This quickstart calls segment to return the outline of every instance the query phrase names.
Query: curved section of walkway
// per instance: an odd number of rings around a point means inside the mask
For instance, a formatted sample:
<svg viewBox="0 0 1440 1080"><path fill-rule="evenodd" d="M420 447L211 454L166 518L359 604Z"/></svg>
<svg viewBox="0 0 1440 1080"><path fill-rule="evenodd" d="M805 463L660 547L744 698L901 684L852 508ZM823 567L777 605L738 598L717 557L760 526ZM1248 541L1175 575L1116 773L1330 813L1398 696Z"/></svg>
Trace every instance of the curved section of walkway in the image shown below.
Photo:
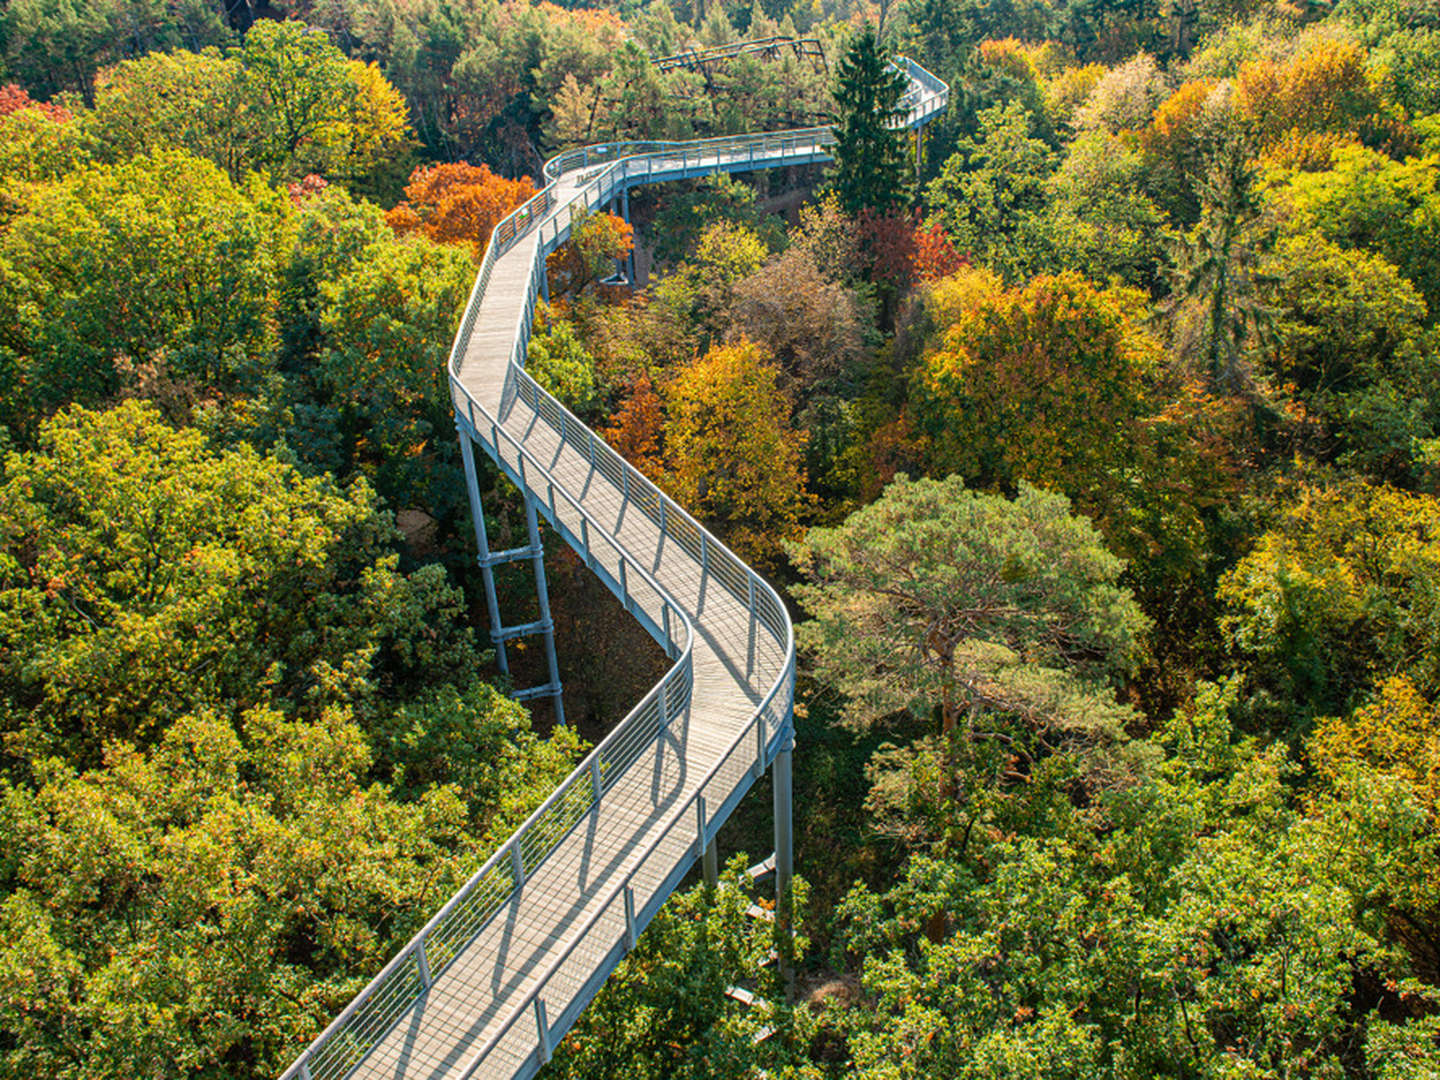
<svg viewBox="0 0 1440 1080"><path fill-rule="evenodd" d="M533 1076L753 783L791 741L795 656L791 621L774 589L536 384L523 367L546 254L567 239L573 222L629 187L719 171L739 172L828 159L833 132L817 128L683 143L631 143L590 147L561 155L546 165L547 187L495 228L449 359L450 384L461 438L480 444L667 652L674 665L642 701L292 1065L281 1080L506 1078ZM906 59L898 60L909 85L899 126L918 128L946 106L946 85Z"/></svg>

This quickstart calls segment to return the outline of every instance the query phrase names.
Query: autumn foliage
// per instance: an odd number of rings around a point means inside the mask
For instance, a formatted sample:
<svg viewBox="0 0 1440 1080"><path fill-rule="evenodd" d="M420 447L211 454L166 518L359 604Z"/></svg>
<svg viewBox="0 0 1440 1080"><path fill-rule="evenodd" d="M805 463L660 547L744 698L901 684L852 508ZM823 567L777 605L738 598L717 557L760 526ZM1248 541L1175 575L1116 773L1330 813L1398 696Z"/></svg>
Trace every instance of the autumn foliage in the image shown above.
<svg viewBox="0 0 1440 1080"><path fill-rule="evenodd" d="M612 425L601 432L606 442L649 478L658 481L664 473L661 446L665 418L663 403L648 373L642 371L631 381L626 398L615 414Z"/></svg>
<svg viewBox="0 0 1440 1080"><path fill-rule="evenodd" d="M415 169L405 190L406 199L387 214L387 221L399 235L419 231L436 242L470 245L477 259L481 255L495 226L506 216L536 194L536 188L528 177L512 180L496 175L484 164L477 166L459 162Z"/></svg>
<svg viewBox="0 0 1440 1080"><path fill-rule="evenodd" d="M34 109L51 119L60 122L69 120L71 115L68 109L45 102L35 101L21 86L12 83L0 86L0 118L23 109Z"/></svg>
<svg viewBox="0 0 1440 1080"><path fill-rule="evenodd" d="M1365 55L1358 45L1348 42L1326 42L1282 65L1267 59L1245 64L1238 74L1236 89L1236 112L1257 124L1268 142L1295 128L1303 132L1348 130L1372 117L1378 105L1367 84Z"/></svg>
<svg viewBox="0 0 1440 1080"><path fill-rule="evenodd" d="M878 282L883 282L903 290L918 282L932 282L955 273L969 263L939 222L922 223L918 210L909 214L865 212L861 217L862 242L872 261L872 277Z"/></svg>
<svg viewBox="0 0 1440 1080"><path fill-rule="evenodd" d="M634 247L634 227L616 215L601 212L587 215L577 220L572 229L570 240L548 256L547 265L552 296L579 293L587 286L613 272L616 260L624 258Z"/></svg>
<svg viewBox="0 0 1440 1080"><path fill-rule="evenodd" d="M719 527L725 539L743 559L766 568L777 564L782 541L798 539L813 500L807 492L802 455L805 439L790 424L791 402L780 387L778 370L757 344L744 342L714 349L682 368L665 386L666 413L665 446L670 465L668 485L682 504L694 508L703 519Z"/></svg>

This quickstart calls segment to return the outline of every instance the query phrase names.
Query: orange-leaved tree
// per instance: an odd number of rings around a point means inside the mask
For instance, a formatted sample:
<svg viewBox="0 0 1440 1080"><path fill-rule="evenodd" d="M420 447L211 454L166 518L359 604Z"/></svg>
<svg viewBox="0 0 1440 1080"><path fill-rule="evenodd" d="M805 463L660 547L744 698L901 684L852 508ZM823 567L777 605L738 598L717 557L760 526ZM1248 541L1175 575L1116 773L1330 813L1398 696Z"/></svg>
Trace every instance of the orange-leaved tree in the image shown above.
<svg viewBox="0 0 1440 1080"><path fill-rule="evenodd" d="M32 99L25 89L14 83L0 85L0 117L6 116L21 109L29 108L34 109L55 121L64 121L72 118L69 110L57 105Z"/></svg>
<svg viewBox="0 0 1440 1080"><path fill-rule="evenodd" d="M612 273L616 260L624 258L633 248L634 227L616 215L601 212L584 214L573 225L569 240L546 259L552 296L579 294L586 286Z"/></svg>
<svg viewBox="0 0 1440 1080"><path fill-rule="evenodd" d="M485 165L474 166L459 162L416 168L405 190L406 198L387 214L387 222L401 235L417 231L438 242L469 245L477 261L482 256L492 231L503 218L537 193L529 177L512 180L496 175Z"/></svg>
<svg viewBox="0 0 1440 1080"><path fill-rule="evenodd" d="M601 433L604 439L638 469L652 480L659 481L664 473L661 445L665 421L664 405L648 373L641 369L629 383L626 396L614 416L613 424Z"/></svg>

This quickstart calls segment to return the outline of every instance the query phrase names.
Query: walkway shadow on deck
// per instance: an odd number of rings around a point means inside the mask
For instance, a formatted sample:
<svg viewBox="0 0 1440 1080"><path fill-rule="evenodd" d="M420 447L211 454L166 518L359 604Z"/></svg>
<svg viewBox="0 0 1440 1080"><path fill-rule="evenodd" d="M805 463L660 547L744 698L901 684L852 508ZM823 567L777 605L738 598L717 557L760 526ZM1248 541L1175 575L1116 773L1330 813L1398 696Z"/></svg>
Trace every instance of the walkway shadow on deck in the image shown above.
<svg viewBox="0 0 1440 1080"><path fill-rule="evenodd" d="M395 1080L438 1080L459 1065L496 1016L512 991L517 991L549 953L544 943L534 946L528 959L506 979L505 974L518 914L530 882L512 894L490 982L491 999L441 1061L435 1064L428 1073L411 1073L414 1042L422 1025L430 994L445 981L445 975L416 1003L409 1016L407 1033L394 1067ZM689 739L690 711L689 707L655 738L650 789L652 808L635 831L642 837L666 816L683 797L688 770L686 750ZM635 849L633 845L616 853L595 875L593 888L587 888L584 882L589 870L593 824L604 804L604 799L587 814L592 823L587 828L586 852L582 858L581 891L566 911L556 919L551 939L573 925L602 886L620 872ZM676 773L673 783L665 785L666 772ZM642 758L629 768L642 767ZM673 753L674 762L666 762Z"/></svg>

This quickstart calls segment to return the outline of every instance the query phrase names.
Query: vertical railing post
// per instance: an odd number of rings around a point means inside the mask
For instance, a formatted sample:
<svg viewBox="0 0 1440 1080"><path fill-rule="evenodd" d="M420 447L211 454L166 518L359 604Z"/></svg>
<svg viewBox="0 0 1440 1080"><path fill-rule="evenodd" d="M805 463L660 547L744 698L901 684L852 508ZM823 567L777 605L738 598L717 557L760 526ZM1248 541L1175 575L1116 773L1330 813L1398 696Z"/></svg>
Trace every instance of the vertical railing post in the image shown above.
<svg viewBox="0 0 1440 1080"><path fill-rule="evenodd" d="M747 678L753 674L755 666L758 629L756 615L756 579L752 573L747 575L748 597L748 608L749 618L747 636Z"/></svg>
<svg viewBox="0 0 1440 1080"><path fill-rule="evenodd" d="M707 826L706 801L703 795L697 795L697 820L698 842L701 849L702 873L706 887L713 890L718 884L718 858L716 841L707 841Z"/></svg>
<svg viewBox="0 0 1440 1080"><path fill-rule="evenodd" d="M534 1000L534 1008L537 1027L539 1060L542 1065L550 1061L552 1052L549 1027L544 1002L538 995Z"/></svg>
<svg viewBox="0 0 1440 1080"><path fill-rule="evenodd" d="M625 942L627 951L633 951L636 945L637 937L637 931L633 888L627 883L624 888L623 894L625 921Z"/></svg>
<svg viewBox="0 0 1440 1080"><path fill-rule="evenodd" d="M516 890L522 888L525 882L525 872L519 838L513 843L510 851L512 868Z"/></svg>
<svg viewBox="0 0 1440 1080"><path fill-rule="evenodd" d="M432 982L427 956L425 939L421 937L417 943L415 952L417 971L422 990L428 990Z"/></svg>

